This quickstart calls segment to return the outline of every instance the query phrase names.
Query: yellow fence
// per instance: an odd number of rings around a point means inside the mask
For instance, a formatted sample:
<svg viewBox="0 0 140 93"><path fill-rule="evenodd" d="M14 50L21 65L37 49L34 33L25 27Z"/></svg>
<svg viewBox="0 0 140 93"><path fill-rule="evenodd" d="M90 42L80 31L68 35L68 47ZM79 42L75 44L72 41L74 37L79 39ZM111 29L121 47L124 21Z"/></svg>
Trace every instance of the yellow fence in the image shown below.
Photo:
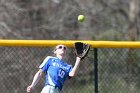
<svg viewBox="0 0 140 93"><path fill-rule="evenodd" d="M63 44L67 46L68 47L73 47L74 42L83 42L91 45L91 47L96 48L140 48L140 41L99 41L83 40L0 40L0 46L23 46L30 47L28 46L35 47L52 47L58 44Z"/></svg>

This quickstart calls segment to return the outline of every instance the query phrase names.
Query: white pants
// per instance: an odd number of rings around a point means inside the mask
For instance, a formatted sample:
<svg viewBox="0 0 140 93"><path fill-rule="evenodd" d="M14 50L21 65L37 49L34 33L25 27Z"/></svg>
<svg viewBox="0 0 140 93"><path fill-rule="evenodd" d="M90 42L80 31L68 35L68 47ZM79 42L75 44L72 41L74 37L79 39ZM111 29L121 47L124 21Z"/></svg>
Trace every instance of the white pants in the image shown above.
<svg viewBox="0 0 140 93"><path fill-rule="evenodd" d="M59 91L58 87L50 86L51 85L47 85L42 89L41 93L59 93Z"/></svg>

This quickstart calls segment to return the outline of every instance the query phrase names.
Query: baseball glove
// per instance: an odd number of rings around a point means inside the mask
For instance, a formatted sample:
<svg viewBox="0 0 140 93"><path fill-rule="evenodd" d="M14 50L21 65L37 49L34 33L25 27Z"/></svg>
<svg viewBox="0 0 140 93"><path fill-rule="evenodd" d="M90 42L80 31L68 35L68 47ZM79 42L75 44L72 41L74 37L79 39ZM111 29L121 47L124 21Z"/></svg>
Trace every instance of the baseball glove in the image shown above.
<svg viewBox="0 0 140 93"><path fill-rule="evenodd" d="M76 56L82 58L80 59L84 59L87 55L90 49L90 45L80 42L75 42L74 47L75 47L75 51L74 51Z"/></svg>

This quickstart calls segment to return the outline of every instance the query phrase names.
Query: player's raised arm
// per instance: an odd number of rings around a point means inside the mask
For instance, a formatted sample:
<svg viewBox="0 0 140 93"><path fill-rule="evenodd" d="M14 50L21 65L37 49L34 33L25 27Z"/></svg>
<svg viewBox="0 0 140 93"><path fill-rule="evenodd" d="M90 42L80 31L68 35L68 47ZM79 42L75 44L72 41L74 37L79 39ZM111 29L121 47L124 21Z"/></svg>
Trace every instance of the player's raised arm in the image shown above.
<svg viewBox="0 0 140 93"><path fill-rule="evenodd" d="M76 75L79 68L80 63L81 59L80 57L76 57L76 61L74 66L72 70L69 74L70 77L74 77Z"/></svg>

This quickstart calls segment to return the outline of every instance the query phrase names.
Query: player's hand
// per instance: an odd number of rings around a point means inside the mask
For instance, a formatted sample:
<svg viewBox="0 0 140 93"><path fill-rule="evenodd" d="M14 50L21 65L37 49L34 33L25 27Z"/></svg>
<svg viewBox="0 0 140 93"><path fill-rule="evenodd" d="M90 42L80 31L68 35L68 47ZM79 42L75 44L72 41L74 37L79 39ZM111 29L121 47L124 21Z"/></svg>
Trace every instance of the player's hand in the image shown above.
<svg viewBox="0 0 140 93"><path fill-rule="evenodd" d="M29 92L31 92L33 88L31 85L29 86L28 86L26 91Z"/></svg>
<svg viewBox="0 0 140 93"><path fill-rule="evenodd" d="M77 58L75 59L80 61L82 59L79 57L75 57Z"/></svg>

